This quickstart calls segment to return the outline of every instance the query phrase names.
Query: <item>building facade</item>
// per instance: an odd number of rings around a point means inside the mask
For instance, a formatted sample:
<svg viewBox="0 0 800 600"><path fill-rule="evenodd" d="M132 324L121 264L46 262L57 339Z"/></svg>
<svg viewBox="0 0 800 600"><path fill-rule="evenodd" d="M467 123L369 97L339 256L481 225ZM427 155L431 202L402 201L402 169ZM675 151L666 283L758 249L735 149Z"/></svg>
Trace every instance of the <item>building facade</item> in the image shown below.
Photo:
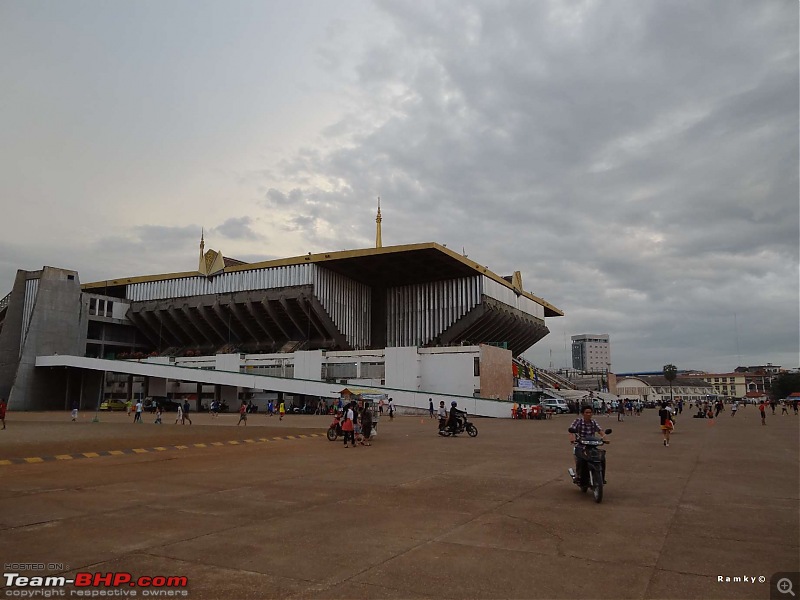
<svg viewBox="0 0 800 600"><path fill-rule="evenodd" d="M473 374L458 382L459 390L501 397L511 390L511 356L517 356L549 333L544 318L563 315L558 308L522 289L521 276L502 277L466 257L433 243L326 253L255 263L230 260L214 250L204 251L202 240L199 266L196 272L131 277L81 284L77 271L47 267L39 271L18 271L12 292L0 302L0 393L17 410L61 408L76 394L90 406L106 386L97 373L35 368L36 357L55 354L121 360L163 356L184 358L221 355L287 355L301 351L354 352L410 348L414 350L490 345L508 349L504 355L481 349L478 357L481 381L476 387ZM432 374L419 376L433 388L452 387L445 367L457 353L440 352L418 364ZM384 369L394 368L395 360L383 360ZM497 382L488 384L496 370ZM349 369L329 363L332 369Z"/></svg>
<svg viewBox="0 0 800 600"><path fill-rule="evenodd" d="M610 370L611 362L610 340L608 334L581 334L572 336L572 364L573 368L583 372L602 373Z"/></svg>

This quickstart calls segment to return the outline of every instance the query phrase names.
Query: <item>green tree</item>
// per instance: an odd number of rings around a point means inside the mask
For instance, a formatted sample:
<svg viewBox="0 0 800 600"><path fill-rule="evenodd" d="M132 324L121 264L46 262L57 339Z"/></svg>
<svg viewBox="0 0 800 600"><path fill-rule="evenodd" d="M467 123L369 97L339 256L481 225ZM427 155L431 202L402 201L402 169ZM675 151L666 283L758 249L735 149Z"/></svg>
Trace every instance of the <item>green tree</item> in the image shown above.
<svg viewBox="0 0 800 600"><path fill-rule="evenodd" d="M672 382L676 379L677 375L677 367L672 364L668 364L663 367L663 374L664 378L668 381L670 390L670 400L672 403L673 399Z"/></svg>
<svg viewBox="0 0 800 600"><path fill-rule="evenodd" d="M775 400L779 400L787 397L794 392L800 392L800 373L781 373L771 381L770 397Z"/></svg>

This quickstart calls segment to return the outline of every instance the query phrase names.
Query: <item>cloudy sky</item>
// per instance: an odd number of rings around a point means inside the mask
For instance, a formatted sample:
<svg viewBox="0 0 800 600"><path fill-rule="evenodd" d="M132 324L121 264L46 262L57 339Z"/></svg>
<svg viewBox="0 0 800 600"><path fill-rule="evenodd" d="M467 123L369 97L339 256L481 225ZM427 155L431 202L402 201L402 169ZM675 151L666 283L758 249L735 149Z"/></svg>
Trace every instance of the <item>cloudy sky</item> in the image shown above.
<svg viewBox="0 0 800 600"><path fill-rule="evenodd" d="M798 177L798 3L794 0L488 0L480 1L298 0L264 1L142 0L137 2L0 0L0 296L10 291L15 271L49 265L78 269L82 281L196 269L200 228L206 228L206 246L246 261L373 246L376 196L382 196L384 245L435 241L461 251L500 274L521 270L525 288L564 310L566 317L547 320L552 334L526 353L540 366L566 367L571 334L610 333L615 372L657 369L670 362L682 369L729 370L740 364L798 365L799 224Z"/></svg>

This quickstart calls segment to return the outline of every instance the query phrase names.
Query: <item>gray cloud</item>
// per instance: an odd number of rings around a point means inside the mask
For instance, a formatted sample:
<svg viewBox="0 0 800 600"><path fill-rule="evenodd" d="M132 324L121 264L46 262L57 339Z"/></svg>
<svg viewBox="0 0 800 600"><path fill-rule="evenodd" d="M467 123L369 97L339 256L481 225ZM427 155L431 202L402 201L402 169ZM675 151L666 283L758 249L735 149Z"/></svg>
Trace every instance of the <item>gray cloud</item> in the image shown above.
<svg viewBox="0 0 800 600"><path fill-rule="evenodd" d="M569 334L608 330L620 368L656 368L665 362L720 369L735 367L738 359L782 361L797 367L798 143L797 5L743 2L614 2L599 4L586 2L488 3L439 2L416 5L380 2L398 30L396 36L371 49L357 70L365 104L327 131L349 142L324 153L311 152L283 164L286 176L296 181L324 178L347 183L334 192L303 183L290 192L296 199L325 196L324 218L335 223L351 219L363 245L371 243L373 199L379 192L384 199L384 242L395 243L434 240L461 248L502 274L521 267L527 287L566 310ZM564 344L551 337L530 353L535 357ZM305 200L295 221L309 224ZM730 332L737 313L739 334Z"/></svg>
<svg viewBox="0 0 800 600"><path fill-rule="evenodd" d="M552 333L528 353L538 364L564 366L569 335L594 331L611 333L615 370L654 369L671 362L683 368L731 369L739 363L771 362L798 367L798 162L798 4L741 0L480 1L436 0L424 3L356 0L292 6L230 2L221 13L215 4L176 2L167 8L53 6L46 20L26 3L11 4L0 28L0 51L23 58L0 65L4 78L15 81L0 119L9 140L0 151L7 168L0 172L5 231L0 246L0 277L10 285L16 267L35 269L44 264L77 268L83 280L195 269L200 226L186 223L185 198L192 198L192 220L203 214L207 246L249 261L372 245L376 197L381 195L385 245L438 240L504 275L521 269L526 288L563 309L568 316L547 321ZM207 75L222 73L224 84Z"/></svg>
<svg viewBox="0 0 800 600"><path fill-rule="evenodd" d="M251 228L252 219L247 216L242 217L233 217L211 230L214 233L218 233L229 239L246 240L256 240L261 237L255 232Z"/></svg>

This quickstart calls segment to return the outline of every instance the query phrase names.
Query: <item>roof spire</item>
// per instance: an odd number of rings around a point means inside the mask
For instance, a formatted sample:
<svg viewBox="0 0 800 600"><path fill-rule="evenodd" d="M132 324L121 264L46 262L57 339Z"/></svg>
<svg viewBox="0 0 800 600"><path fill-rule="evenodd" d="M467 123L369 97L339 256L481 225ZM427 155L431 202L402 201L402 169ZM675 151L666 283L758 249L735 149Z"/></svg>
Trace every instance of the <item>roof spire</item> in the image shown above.
<svg viewBox="0 0 800 600"><path fill-rule="evenodd" d="M376 219L376 248L382 248L381 226L382 216L381 218L380 203L380 196L378 196L378 207Z"/></svg>

